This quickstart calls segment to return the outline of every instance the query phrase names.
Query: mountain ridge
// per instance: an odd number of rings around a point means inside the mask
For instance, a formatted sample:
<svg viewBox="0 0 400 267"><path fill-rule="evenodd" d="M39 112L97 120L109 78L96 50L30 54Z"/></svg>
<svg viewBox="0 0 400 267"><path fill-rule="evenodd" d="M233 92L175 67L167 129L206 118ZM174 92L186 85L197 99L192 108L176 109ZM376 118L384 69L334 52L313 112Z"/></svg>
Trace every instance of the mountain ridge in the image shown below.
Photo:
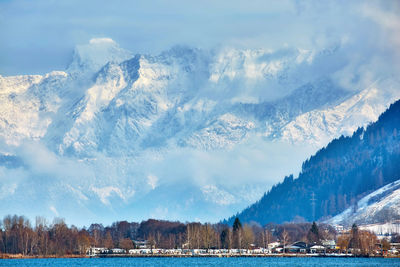
<svg viewBox="0 0 400 267"><path fill-rule="evenodd" d="M299 125L324 132L326 137L322 140L299 136L284 138L283 130L295 133L289 126L306 113L317 117L327 111L344 114L336 108L364 90L344 89L334 78L334 74L315 71L322 63L341 51L340 45L326 52L286 48L281 50L244 50L232 49L209 51L181 46L172 48L158 55L133 55L109 40L98 40L93 51L112 49L110 53L84 64L73 63L64 71L56 71L45 75L0 77L0 150L2 155L10 155L22 163L19 168L11 169L8 157L0 166L1 175L6 178L0 196L4 201L9 198L9 208L16 207L13 198L18 199L18 208L27 201L23 194L35 199L42 194L47 196L40 209L51 215L69 198L92 216L114 212L117 217L128 213L123 207L137 211L137 216L148 217L150 213L165 216L165 210L175 210L174 214L189 214L195 219L194 211L202 207L209 211L207 220L217 220L221 214L229 214L244 207L261 196L263 192L289 170L298 171L301 161L334 136L339 136L342 125L347 122L347 117L338 123L335 116L325 121L322 128L319 122ZM358 124L345 128L353 129L374 119L399 94L398 90L386 90L388 84L396 88L398 81L390 77L374 85L377 97L367 101L363 98L355 101L362 107L373 109L372 116L367 116ZM188 189L184 191L179 200L168 198L168 189L186 183ZM151 206L152 210L141 209L154 198L155 191L166 199ZM62 209L65 215L72 216L73 204ZM45 164L32 159L39 152ZM87 56L82 55L81 60L97 54L88 52ZM265 165L263 159L268 158L270 165ZM113 49L122 49L114 56ZM222 197L217 200L212 194Z"/></svg>

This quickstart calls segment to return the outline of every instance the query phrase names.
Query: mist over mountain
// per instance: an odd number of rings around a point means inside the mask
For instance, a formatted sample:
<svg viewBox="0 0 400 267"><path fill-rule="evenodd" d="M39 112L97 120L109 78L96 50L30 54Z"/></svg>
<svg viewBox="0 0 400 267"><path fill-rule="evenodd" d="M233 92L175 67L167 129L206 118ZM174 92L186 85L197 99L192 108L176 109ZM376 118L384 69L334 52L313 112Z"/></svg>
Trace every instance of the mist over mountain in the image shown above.
<svg viewBox="0 0 400 267"><path fill-rule="evenodd" d="M299 172L302 161L335 137L346 135L376 119L391 103L400 97L399 81L392 73L376 74L378 78L364 88L361 76L348 86L339 79L348 62L348 46L344 43L313 50L286 47L277 50L220 48L209 50L180 46L176 46L157 55L134 54L122 48L110 38L98 38L76 47L69 67L63 71L55 71L42 75L0 76L0 162L0 195L3 213L22 213L28 216L44 215L48 217L61 216L76 224L82 224L95 221L110 222L120 218L137 220L149 218L188 220L216 221L244 208L261 197L265 191L287 174ZM343 60L341 64L332 64L333 60Z"/></svg>

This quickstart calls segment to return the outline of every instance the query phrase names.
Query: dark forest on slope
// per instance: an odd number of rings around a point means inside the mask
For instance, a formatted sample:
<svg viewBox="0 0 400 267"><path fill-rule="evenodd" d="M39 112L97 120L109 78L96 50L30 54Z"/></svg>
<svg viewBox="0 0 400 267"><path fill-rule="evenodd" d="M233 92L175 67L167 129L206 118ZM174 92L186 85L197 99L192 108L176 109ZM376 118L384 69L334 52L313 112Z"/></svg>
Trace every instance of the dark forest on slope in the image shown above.
<svg viewBox="0 0 400 267"><path fill-rule="evenodd" d="M378 121L369 125L366 129L360 128L350 137L341 137L332 141L303 163L302 170L296 179L291 175L284 178L283 182L273 186L259 201L224 222L231 224L237 215L243 223L254 221L263 225L272 222L279 223L302 219L309 221L321 219L336 215L355 203L363 196L379 188L400 178L400 100L394 103L379 117ZM312 198L315 198L315 217L313 213Z"/></svg>

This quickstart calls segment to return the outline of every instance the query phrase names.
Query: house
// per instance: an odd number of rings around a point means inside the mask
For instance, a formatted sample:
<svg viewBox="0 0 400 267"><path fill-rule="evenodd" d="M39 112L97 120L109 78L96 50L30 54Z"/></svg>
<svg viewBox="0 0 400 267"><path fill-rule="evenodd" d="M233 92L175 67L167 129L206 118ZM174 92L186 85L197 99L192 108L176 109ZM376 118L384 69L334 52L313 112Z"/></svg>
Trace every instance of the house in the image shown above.
<svg viewBox="0 0 400 267"><path fill-rule="evenodd" d="M134 255L141 254L141 250L139 249L130 249L128 252L129 254Z"/></svg>
<svg viewBox="0 0 400 267"><path fill-rule="evenodd" d="M113 248L112 250L111 248L111 253L114 254L126 254L126 250L125 249L117 248Z"/></svg>
<svg viewBox="0 0 400 267"><path fill-rule="evenodd" d="M143 249L145 249L150 248L150 244L149 244L148 240L133 240L134 244L135 244L136 248Z"/></svg>
<svg viewBox="0 0 400 267"><path fill-rule="evenodd" d="M344 230L344 226L340 225L333 225L333 226L337 233L338 232L340 234L342 234L343 233L345 229Z"/></svg>
<svg viewBox="0 0 400 267"><path fill-rule="evenodd" d="M245 249L240 249L239 252L239 254L249 254L249 250Z"/></svg>
<svg viewBox="0 0 400 267"><path fill-rule="evenodd" d="M109 253L109 250L106 248L102 248L90 247L87 251L86 255L87 254L89 256L95 256L99 254L104 254Z"/></svg>
<svg viewBox="0 0 400 267"><path fill-rule="evenodd" d="M193 249L191 251L193 256L194 255L203 255L207 254L207 250L205 249Z"/></svg>
<svg viewBox="0 0 400 267"><path fill-rule="evenodd" d="M297 241L297 242L290 244L292 245L286 246L285 247L285 252L294 253L306 253L308 248L307 244L306 243L301 241Z"/></svg>
<svg viewBox="0 0 400 267"><path fill-rule="evenodd" d="M163 254L163 249L159 249L156 248L152 249L152 254Z"/></svg>
<svg viewBox="0 0 400 267"><path fill-rule="evenodd" d="M327 249L332 249L332 250L336 249L336 244L335 240L323 240L322 242L322 246L323 246Z"/></svg>
<svg viewBox="0 0 400 267"><path fill-rule="evenodd" d="M240 250L238 249L229 249L229 254L239 254L240 252Z"/></svg>
<svg viewBox="0 0 400 267"><path fill-rule="evenodd" d="M275 247L271 250L272 252L273 253L283 253L283 245L280 245Z"/></svg>
<svg viewBox="0 0 400 267"><path fill-rule="evenodd" d="M255 248L251 250L250 253L253 254L261 254L266 253L267 249L266 251L264 248Z"/></svg>
<svg viewBox="0 0 400 267"><path fill-rule="evenodd" d="M181 249L167 249L163 252L166 254L173 255L178 255L182 254L183 250Z"/></svg>
<svg viewBox="0 0 400 267"><path fill-rule="evenodd" d="M209 254L219 254L222 252L218 249L208 249L207 252Z"/></svg>
<svg viewBox="0 0 400 267"><path fill-rule="evenodd" d="M227 249L220 249L220 253L223 254L228 254L229 252L229 250Z"/></svg>
<svg viewBox="0 0 400 267"><path fill-rule="evenodd" d="M140 254L151 254L152 252L152 250L148 248L143 248L145 249L140 249Z"/></svg>
<svg viewBox="0 0 400 267"><path fill-rule="evenodd" d="M326 248L323 246L319 245L315 245L311 247L310 248L310 253L323 253L325 254L326 252Z"/></svg>
<svg viewBox="0 0 400 267"><path fill-rule="evenodd" d="M281 245L279 242L272 242L274 243L269 243L268 245L268 249L271 250L274 248L275 248Z"/></svg>

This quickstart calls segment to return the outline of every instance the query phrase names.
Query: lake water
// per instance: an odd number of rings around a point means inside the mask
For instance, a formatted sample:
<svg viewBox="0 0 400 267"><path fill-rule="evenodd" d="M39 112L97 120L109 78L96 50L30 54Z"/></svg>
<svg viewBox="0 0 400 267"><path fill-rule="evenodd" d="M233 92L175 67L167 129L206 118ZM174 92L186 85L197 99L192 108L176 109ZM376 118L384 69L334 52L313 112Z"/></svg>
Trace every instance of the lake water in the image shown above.
<svg viewBox="0 0 400 267"><path fill-rule="evenodd" d="M216 266L220 267L227 266L288 266L292 267L299 266L309 266L322 267L327 266L332 267L337 266L341 267L352 266L369 267L367 266L386 267L393 267L400 266L400 259L370 258L94 258L90 259L84 258L82 259L24 259L0 260L0 266L50 266L54 267L79 266L108 266L112 267L125 266L186 266L190 267L201 266Z"/></svg>

